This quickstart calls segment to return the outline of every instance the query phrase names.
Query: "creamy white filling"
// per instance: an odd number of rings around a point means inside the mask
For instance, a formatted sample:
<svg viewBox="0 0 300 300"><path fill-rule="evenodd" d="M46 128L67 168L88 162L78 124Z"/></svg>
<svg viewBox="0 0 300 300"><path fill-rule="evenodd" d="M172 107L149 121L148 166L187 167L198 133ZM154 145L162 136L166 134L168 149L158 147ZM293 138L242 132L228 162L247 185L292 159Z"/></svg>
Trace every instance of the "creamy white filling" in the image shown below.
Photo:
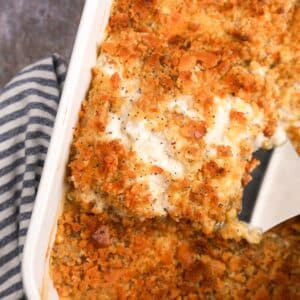
<svg viewBox="0 0 300 300"><path fill-rule="evenodd" d="M129 121L115 114L111 113L109 114L110 120L106 128L106 134L111 139L120 139L125 146L135 151L140 159L146 163L156 165L169 172L175 177L184 176L184 167L180 162L171 157L168 148L169 146L167 141L162 133L158 133L152 132L148 129L146 127L143 121L137 122ZM169 209L169 205L167 197L167 192L168 186L163 175L157 174L158 175L153 174L140 177L137 181L145 182L148 186L153 199L152 207L156 214L161 215L165 215Z"/></svg>
<svg viewBox="0 0 300 300"><path fill-rule="evenodd" d="M225 101L229 101L231 104L232 109L236 111L244 113L246 116L252 118L253 116L253 109L251 105L247 103L242 99L238 97L227 96L229 97L225 98Z"/></svg>
<svg viewBox="0 0 300 300"><path fill-rule="evenodd" d="M159 174L158 175L150 174L152 175L147 175L142 177L137 181L141 182L145 182L148 186L150 192L153 198L153 202L152 205L153 209L157 214L162 215L166 215L168 210L170 206L166 193L168 186L163 176Z"/></svg>
<svg viewBox="0 0 300 300"><path fill-rule="evenodd" d="M120 72L119 67L110 60L108 56L103 53L101 53L98 58L97 61L97 65L100 67L104 74L108 75L106 76L111 76L117 72Z"/></svg>
<svg viewBox="0 0 300 300"><path fill-rule="evenodd" d="M262 112L258 110L257 111L249 104L239 97L228 96L224 98L214 97L214 103L216 112L213 124L210 128L208 128L206 136L204 138L208 146L208 149L212 150L211 145L227 145L231 147L233 155L238 155L239 149L239 144L242 140L246 140L249 142L253 142L253 149L256 150L262 147L266 144L267 139L261 132L255 137L255 132L262 130L264 123L264 117ZM230 112L233 111L242 112L247 120L247 127L239 132L235 132L230 120ZM281 129L274 137L274 142L277 145L279 139L283 140L283 133ZM216 152L209 151L213 157Z"/></svg>
<svg viewBox="0 0 300 300"><path fill-rule="evenodd" d="M127 135L123 132L122 126L124 126L124 125L121 119L122 118L117 115L112 113L109 113L109 116L110 120L107 125L106 128L106 133L109 137L111 139L118 139L126 146L130 145L129 144Z"/></svg>
<svg viewBox="0 0 300 300"><path fill-rule="evenodd" d="M274 146L279 146L283 144L287 141L287 135L285 131L284 126L281 124L279 124L275 130L275 132L273 136L270 137L272 138L267 138L263 133L259 133L256 137L254 142L255 148L254 146L254 150L258 150L260 148L270 148Z"/></svg>
<svg viewBox="0 0 300 300"><path fill-rule="evenodd" d="M162 133L153 132L147 129L143 121L136 122L128 121L122 117L112 113L110 113L110 120L106 127L106 134L111 139L120 139L124 145L135 151L140 159L149 164L156 165L169 172L174 176L179 177L183 176L184 172L184 168L182 164L171 156L168 142Z"/></svg>
<svg viewBox="0 0 300 300"><path fill-rule="evenodd" d="M214 101L214 102L217 107L217 111L214 117L214 119L213 126L209 128L208 129L207 133L204 138L206 143L209 145L216 144L228 144L228 142L225 138L225 130L228 128L230 121L231 102L229 101L223 100L215 96Z"/></svg>
<svg viewBox="0 0 300 300"><path fill-rule="evenodd" d="M151 164L156 165L169 172L174 176L179 177L183 176L184 172L184 168L182 164L178 161L172 157L168 149L169 145L163 133L159 133L153 132L146 128L144 122L131 122L131 121L126 124L126 134L130 137L133 148L141 159L145 162Z"/></svg>
<svg viewBox="0 0 300 300"><path fill-rule="evenodd" d="M121 76L119 77L122 78L121 82L122 83L121 87L120 96L132 102L134 102L138 100L141 95L141 90L139 87L139 80L125 79ZM130 108L130 104L128 107Z"/></svg>
<svg viewBox="0 0 300 300"><path fill-rule="evenodd" d="M271 137L271 141L275 146L279 146L283 144L287 141L287 136L283 126L280 124L279 124L275 131L274 135Z"/></svg>
<svg viewBox="0 0 300 300"><path fill-rule="evenodd" d="M267 73L268 69L267 67L261 67L256 69L252 72L255 74L259 75L264 78L265 78Z"/></svg>
<svg viewBox="0 0 300 300"><path fill-rule="evenodd" d="M182 95L169 103L168 105L168 109L177 113L182 114L192 119L203 119L200 114L196 111L190 108L191 104L192 100L193 102L193 97L188 95Z"/></svg>
<svg viewBox="0 0 300 300"><path fill-rule="evenodd" d="M256 137L254 141L254 151L255 151L263 147L264 147L264 143L266 142L266 138L263 133L259 133Z"/></svg>
<svg viewBox="0 0 300 300"><path fill-rule="evenodd" d="M100 53L102 54L98 57L97 64L101 69L105 75L110 76L114 75L117 72L121 80L120 96L125 99L131 101L137 101L141 94L141 92L139 84L139 80L135 79L127 79L123 77L123 68L114 60L112 60L109 56L104 53Z"/></svg>

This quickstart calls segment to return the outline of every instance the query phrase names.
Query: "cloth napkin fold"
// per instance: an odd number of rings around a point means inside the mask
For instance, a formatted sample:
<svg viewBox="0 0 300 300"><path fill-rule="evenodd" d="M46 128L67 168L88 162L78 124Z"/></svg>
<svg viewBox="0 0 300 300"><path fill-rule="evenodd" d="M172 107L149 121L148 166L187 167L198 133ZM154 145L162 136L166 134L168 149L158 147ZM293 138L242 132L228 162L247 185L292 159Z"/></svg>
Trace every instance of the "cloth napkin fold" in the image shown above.
<svg viewBox="0 0 300 300"><path fill-rule="evenodd" d="M4 88L0 88L0 299L19 299L24 297L21 274L21 266L22 252L40 177L47 151L56 114L60 98L60 95L66 72L66 65L59 55L55 54L27 67L20 71Z"/></svg>

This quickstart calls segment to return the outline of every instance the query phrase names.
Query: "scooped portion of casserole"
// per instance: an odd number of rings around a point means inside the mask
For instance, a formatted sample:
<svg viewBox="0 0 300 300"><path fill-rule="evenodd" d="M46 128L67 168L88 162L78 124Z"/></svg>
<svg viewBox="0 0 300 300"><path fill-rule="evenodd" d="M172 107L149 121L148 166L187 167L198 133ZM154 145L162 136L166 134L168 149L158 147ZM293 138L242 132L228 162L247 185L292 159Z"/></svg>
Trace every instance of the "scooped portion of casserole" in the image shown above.
<svg viewBox="0 0 300 300"><path fill-rule="evenodd" d="M93 80L87 99L83 104L71 152L69 177L72 187L67 197L80 203L81 207L97 213L110 209L115 213L144 220L150 218L171 216L175 221L191 221L194 227L208 234L220 229L225 238L244 238L256 243L261 235L237 220L244 186L251 180L251 172L258 163L251 154L259 148L268 149L286 142L286 130L299 132L299 83L296 75L299 52L299 45L293 37L297 31L293 28L300 24L295 0L258 1L230 0L226 1L140 0L119 0L114 2L105 39L100 48L98 62L93 71Z"/></svg>

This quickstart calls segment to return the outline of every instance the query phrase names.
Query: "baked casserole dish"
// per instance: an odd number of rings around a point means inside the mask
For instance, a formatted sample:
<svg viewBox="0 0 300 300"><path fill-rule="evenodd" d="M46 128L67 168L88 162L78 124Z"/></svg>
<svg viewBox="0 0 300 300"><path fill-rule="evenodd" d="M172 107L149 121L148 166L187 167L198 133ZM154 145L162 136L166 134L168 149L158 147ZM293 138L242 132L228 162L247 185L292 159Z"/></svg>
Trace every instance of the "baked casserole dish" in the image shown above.
<svg viewBox="0 0 300 300"><path fill-rule="evenodd" d="M257 149L272 149L291 138L299 152L300 122L299 46L300 7L298 1L222 0L114 0L104 41L100 45L97 63L93 69L93 77L87 97L82 106L71 149L67 175L68 186L63 212L58 221L58 229L51 255L50 266L52 279L61 299L300 299L300 221L298 217L265 234L238 219L244 187L251 181L251 173L259 163L252 155Z"/></svg>

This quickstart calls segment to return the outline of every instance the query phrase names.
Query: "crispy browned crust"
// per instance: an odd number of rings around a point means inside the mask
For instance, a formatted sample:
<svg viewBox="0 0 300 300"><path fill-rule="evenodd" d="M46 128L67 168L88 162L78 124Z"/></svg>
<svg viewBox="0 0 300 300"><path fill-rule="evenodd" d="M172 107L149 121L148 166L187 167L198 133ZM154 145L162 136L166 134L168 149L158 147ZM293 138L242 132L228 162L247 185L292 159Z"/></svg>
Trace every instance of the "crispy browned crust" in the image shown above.
<svg viewBox="0 0 300 300"><path fill-rule="evenodd" d="M208 238L191 230L190 225L183 222L177 223L168 218L154 221L135 222L106 213L95 215L80 212L73 204L67 202L64 212L59 222L57 235L51 258L51 275L61 299L240 299L266 300L299 299L300 295L300 221L299 217L266 233L260 245L252 245L245 242L225 241L219 237ZM109 235L109 243L99 245L95 240L95 233L99 230Z"/></svg>

